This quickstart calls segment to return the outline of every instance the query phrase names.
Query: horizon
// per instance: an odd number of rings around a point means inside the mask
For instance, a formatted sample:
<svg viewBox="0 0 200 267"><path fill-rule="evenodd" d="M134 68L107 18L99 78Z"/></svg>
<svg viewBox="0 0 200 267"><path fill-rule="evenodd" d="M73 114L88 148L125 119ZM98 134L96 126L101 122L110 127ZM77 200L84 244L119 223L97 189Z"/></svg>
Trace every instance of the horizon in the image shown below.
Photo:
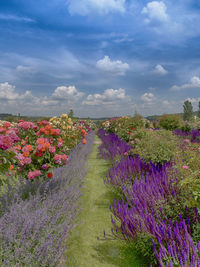
<svg viewBox="0 0 200 267"><path fill-rule="evenodd" d="M36 1L14 0L2 0L0 4L0 31L1 35L0 50L0 113L28 114L26 116L53 116L68 112L72 108L76 116L81 117L104 118L134 114L135 110L144 117L167 113L182 113L184 100L191 101L195 111L200 100L199 92L200 86L200 55L199 51L200 39L200 15L199 17L200 3L194 0L179 1L165 0L161 1L111 0L51 0L47 2L43 0Z"/></svg>

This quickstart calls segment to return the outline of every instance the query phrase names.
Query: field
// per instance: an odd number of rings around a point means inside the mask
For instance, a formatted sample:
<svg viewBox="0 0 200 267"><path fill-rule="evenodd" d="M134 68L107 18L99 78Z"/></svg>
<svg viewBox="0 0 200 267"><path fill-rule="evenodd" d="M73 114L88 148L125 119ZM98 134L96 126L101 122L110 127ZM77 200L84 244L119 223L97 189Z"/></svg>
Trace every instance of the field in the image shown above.
<svg viewBox="0 0 200 267"><path fill-rule="evenodd" d="M96 123L90 120L81 120L70 118L65 113L60 116L34 122L22 120L14 122L0 121L0 198L0 238L1 242L0 257L0 266L67 266L72 267L91 266L116 266L121 267L170 266L200 266L200 226L199 221L200 199L200 125L186 122L176 116L163 116L156 122L151 122L139 115L114 118Z"/></svg>

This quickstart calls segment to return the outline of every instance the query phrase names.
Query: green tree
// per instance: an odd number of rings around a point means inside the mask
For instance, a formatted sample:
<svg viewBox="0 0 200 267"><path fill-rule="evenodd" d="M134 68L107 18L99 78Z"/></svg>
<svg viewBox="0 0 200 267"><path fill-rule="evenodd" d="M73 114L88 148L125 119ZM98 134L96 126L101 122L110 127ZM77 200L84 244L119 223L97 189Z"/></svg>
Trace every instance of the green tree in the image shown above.
<svg viewBox="0 0 200 267"><path fill-rule="evenodd" d="M197 115L200 119L200 102L199 100L198 107L199 108L197 112Z"/></svg>
<svg viewBox="0 0 200 267"><path fill-rule="evenodd" d="M70 109L70 111L68 115L69 118L73 118L74 116L74 114L73 109Z"/></svg>
<svg viewBox="0 0 200 267"><path fill-rule="evenodd" d="M192 119L193 117L193 108L192 103L188 100L187 99L184 103L183 107L184 109L183 119L186 121L188 121Z"/></svg>

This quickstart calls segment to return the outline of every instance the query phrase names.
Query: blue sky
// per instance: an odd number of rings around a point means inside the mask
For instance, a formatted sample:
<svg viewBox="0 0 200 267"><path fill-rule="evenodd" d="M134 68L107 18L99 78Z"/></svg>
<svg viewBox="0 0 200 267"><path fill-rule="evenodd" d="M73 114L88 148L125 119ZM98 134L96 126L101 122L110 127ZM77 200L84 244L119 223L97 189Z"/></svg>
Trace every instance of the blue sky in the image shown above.
<svg viewBox="0 0 200 267"><path fill-rule="evenodd" d="M15 114L20 113L26 115L58 115L72 108L77 116L95 117L129 115L133 115L135 111L145 116L165 113L182 112L183 103L187 98L191 101L195 111L200 97L200 2L196 0L159 1L129 0L28 0L0 0L0 113L8 112Z"/></svg>

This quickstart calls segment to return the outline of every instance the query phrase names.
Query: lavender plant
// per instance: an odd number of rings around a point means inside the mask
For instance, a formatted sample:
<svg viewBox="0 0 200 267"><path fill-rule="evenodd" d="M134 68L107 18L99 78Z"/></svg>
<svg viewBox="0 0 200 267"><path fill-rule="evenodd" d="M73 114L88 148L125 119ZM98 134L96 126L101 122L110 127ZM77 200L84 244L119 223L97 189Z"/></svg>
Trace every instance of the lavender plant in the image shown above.
<svg viewBox="0 0 200 267"><path fill-rule="evenodd" d="M81 194L80 191L83 179L87 171L87 160L94 137L93 133L88 135L88 140L86 145L79 144L73 151L66 166L59 168L54 171L54 179L41 183L37 182L30 185L35 187L31 192L29 182L22 184L22 188L18 187L13 199L14 188L11 193L2 197L4 205L1 205L0 230L0 260L1 266L53 266L65 266L66 259L63 256L66 249L66 241L74 225L74 219L79 210L77 199L78 200Z"/></svg>

